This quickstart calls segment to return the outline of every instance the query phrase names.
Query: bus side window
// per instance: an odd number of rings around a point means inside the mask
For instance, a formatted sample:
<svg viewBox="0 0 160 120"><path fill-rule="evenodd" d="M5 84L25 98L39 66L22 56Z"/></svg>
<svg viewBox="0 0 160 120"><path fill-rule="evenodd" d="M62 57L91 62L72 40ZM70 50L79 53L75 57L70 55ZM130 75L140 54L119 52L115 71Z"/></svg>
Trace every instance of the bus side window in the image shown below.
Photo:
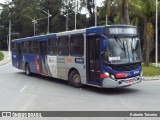
<svg viewBox="0 0 160 120"><path fill-rule="evenodd" d="M55 37L56 38L52 38L48 40L48 54L51 55L57 55L57 38Z"/></svg>
<svg viewBox="0 0 160 120"><path fill-rule="evenodd" d="M77 35L72 35L70 38L70 55L73 56L83 56L84 52L84 38L83 34L79 34Z"/></svg>
<svg viewBox="0 0 160 120"><path fill-rule="evenodd" d="M29 53L29 42L23 42L22 45L22 49L23 47L22 52L22 53L27 54Z"/></svg>
<svg viewBox="0 0 160 120"><path fill-rule="evenodd" d="M26 49L24 44L25 44L23 41L22 46L22 53L26 53Z"/></svg>
<svg viewBox="0 0 160 120"><path fill-rule="evenodd" d="M12 43L12 52L14 53L18 53L18 48L17 43Z"/></svg>
<svg viewBox="0 0 160 120"><path fill-rule="evenodd" d="M29 53L32 54L37 54L38 52L38 42L36 41L30 41L30 46L29 44L30 48Z"/></svg>
<svg viewBox="0 0 160 120"><path fill-rule="evenodd" d="M67 36L62 36L64 37L59 37L58 40L58 55L66 56L69 55L69 37Z"/></svg>

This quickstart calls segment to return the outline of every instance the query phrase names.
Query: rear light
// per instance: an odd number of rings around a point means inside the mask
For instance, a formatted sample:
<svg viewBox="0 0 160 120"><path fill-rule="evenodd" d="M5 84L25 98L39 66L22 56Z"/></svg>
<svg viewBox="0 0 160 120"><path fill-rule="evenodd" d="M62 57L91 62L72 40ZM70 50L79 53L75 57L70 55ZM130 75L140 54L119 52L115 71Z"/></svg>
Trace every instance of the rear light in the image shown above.
<svg viewBox="0 0 160 120"><path fill-rule="evenodd" d="M115 77L118 78L124 78L128 76L128 74L126 73L119 73L115 74Z"/></svg>

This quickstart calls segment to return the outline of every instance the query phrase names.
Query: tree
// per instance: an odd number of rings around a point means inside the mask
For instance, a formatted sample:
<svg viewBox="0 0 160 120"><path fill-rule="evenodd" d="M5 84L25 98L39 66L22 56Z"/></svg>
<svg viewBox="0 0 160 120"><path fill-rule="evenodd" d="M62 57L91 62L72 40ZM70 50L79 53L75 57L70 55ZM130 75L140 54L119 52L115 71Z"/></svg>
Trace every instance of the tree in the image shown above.
<svg viewBox="0 0 160 120"><path fill-rule="evenodd" d="M112 14L113 16L113 13L116 17L115 18L115 23L124 24L130 24L130 22L128 10L128 6L130 1L128 0L105 0L104 3L104 9L106 9L106 13L108 17L109 16ZM116 10L113 10L114 9Z"/></svg>
<svg viewBox="0 0 160 120"><path fill-rule="evenodd" d="M150 58L150 54L153 48L154 40L154 27L153 23L155 15L155 0L105 0L104 4L104 8L108 10L107 11L108 16L112 16L113 15L115 17L111 17L115 20L114 23L126 24L130 24L130 21L131 19L131 24L137 25L141 27L142 27L143 24L143 36L140 37L143 38L143 59L145 63L145 65L149 65ZM115 12L113 9L113 8L116 10ZM130 20L129 19L129 14L130 16ZM112 7L116 5L116 7ZM143 21L143 23L140 22Z"/></svg>
<svg viewBox="0 0 160 120"><path fill-rule="evenodd" d="M155 0L130 0L135 3L135 6L137 6L134 12L132 12L132 15L135 15L142 19L143 19L144 24L143 37L144 38L143 43L143 55L144 61L146 66L149 66L150 58L150 54L153 48L154 40L154 27L153 23L155 15Z"/></svg>
<svg viewBox="0 0 160 120"><path fill-rule="evenodd" d="M94 3L95 0L80 0L81 2L81 8L84 7L86 8L89 14L89 18L88 19L89 23L88 28L90 26L94 26L95 24L95 3L94 5L95 1Z"/></svg>

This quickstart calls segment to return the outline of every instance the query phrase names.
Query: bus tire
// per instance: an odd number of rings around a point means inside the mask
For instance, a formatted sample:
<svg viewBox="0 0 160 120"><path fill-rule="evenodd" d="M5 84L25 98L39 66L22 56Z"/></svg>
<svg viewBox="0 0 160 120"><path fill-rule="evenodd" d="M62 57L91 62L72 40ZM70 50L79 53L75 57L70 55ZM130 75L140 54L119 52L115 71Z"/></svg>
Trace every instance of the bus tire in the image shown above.
<svg viewBox="0 0 160 120"><path fill-rule="evenodd" d="M73 70L69 75L69 84L75 87L79 88L84 86L81 82L81 78L79 73L75 70Z"/></svg>
<svg viewBox="0 0 160 120"><path fill-rule="evenodd" d="M31 75L30 68L29 64L26 64L25 68L25 72L27 76L30 76Z"/></svg>

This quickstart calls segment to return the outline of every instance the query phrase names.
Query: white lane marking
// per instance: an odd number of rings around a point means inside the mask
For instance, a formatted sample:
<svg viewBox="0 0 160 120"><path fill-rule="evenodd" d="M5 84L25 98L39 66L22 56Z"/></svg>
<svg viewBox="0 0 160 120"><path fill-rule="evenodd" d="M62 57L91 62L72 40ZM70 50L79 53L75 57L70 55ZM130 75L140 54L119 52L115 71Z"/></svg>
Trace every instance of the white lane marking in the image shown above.
<svg viewBox="0 0 160 120"><path fill-rule="evenodd" d="M27 87L27 85L26 85L18 92L22 93Z"/></svg>

